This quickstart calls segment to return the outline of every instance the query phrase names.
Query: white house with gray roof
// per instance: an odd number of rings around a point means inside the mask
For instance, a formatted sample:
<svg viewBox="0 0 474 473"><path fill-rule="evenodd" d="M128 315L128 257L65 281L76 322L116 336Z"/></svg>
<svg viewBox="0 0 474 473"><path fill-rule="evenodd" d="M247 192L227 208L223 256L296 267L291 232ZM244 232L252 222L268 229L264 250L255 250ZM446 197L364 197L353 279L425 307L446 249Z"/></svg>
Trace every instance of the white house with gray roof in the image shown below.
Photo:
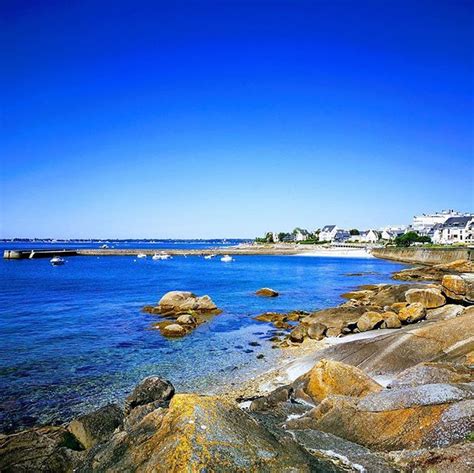
<svg viewBox="0 0 474 473"><path fill-rule="evenodd" d="M325 225L321 230L319 234L319 241L326 241L330 242L333 241L336 235L338 230L336 226L337 225Z"/></svg>
<svg viewBox="0 0 474 473"><path fill-rule="evenodd" d="M470 244L474 244L474 216L470 215L471 216L450 217L442 224L437 225L433 230L433 234L432 239L434 243L445 244L463 243Z"/></svg>

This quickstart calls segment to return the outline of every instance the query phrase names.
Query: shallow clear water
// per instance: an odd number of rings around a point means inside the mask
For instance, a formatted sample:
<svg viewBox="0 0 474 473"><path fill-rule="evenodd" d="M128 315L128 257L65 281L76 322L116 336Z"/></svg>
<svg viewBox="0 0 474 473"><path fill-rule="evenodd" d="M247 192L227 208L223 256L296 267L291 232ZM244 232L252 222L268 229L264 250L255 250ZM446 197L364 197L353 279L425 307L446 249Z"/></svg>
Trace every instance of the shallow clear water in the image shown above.
<svg viewBox="0 0 474 473"><path fill-rule="evenodd" d="M139 260L129 257L71 257L64 266L52 267L47 259L0 261L0 429L7 430L39 423L58 422L111 401L120 402L141 378L154 374L170 379L179 390L211 391L268 369L277 354L268 340L274 331L271 325L254 321L252 317L264 311L312 310L342 303L340 294L360 284L389 281L389 274L402 266L396 263L373 259L323 258L277 256L237 256L233 263L224 264L217 258L209 260L199 257L177 257L167 261ZM141 312L142 306L154 303L169 290L186 290L209 295L224 312L180 340L167 340L149 326L159 318ZM272 299L255 297L254 290L267 285L281 292L280 297ZM369 273L362 276L346 276L358 272ZM248 344L256 340L262 345L254 347ZM264 359L255 359L260 352L265 355Z"/></svg>

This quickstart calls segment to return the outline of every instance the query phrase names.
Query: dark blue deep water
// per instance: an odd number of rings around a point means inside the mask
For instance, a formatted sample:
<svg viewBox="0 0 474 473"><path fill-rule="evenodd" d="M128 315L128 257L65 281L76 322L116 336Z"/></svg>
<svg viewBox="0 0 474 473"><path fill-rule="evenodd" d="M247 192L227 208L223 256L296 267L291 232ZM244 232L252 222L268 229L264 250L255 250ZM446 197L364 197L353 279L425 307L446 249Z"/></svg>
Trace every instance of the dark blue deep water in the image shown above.
<svg viewBox="0 0 474 473"><path fill-rule="evenodd" d="M254 321L252 317L264 311L312 310L342 303L340 294L360 284L390 281L390 273L400 268L400 264L374 259L322 258L282 256L238 256L233 263L223 264L218 258L207 260L196 256L165 261L137 260L131 257L71 257L64 266L52 267L47 259L0 261L0 429L5 431L42 423L60 422L112 401L120 402L138 381L147 375L156 374L172 380L178 390L211 391L268 369L277 354L268 339L272 334L272 325ZM168 340L149 327L158 317L140 312L143 305L154 303L169 290L186 290L209 295L224 312L183 339ZM267 285L281 292L281 296L273 299L255 297L254 290ZM248 344L257 340L261 345L254 348ZM265 359L255 359L260 352L265 355ZM362 276L346 275L363 272Z"/></svg>

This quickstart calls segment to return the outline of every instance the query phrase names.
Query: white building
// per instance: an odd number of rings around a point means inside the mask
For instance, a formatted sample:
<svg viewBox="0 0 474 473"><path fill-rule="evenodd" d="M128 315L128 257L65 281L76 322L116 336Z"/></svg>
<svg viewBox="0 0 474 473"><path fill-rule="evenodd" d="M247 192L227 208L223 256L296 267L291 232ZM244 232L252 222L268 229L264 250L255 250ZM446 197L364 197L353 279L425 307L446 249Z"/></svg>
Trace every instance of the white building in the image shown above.
<svg viewBox="0 0 474 473"><path fill-rule="evenodd" d="M421 235L427 235L434 226L438 224L444 224L449 218L456 217L462 217L466 215L453 210L443 210L443 211L430 214L423 214L419 216L415 216L411 225L410 226L410 230L415 231Z"/></svg>
<svg viewBox="0 0 474 473"><path fill-rule="evenodd" d="M398 236L403 235L406 231L406 226L400 226L393 226L385 227L385 228L381 230L380 235L381 233L381 239L386 240L392 240L396 238Z"/></svg>
<svg viewBox="0 0 474 473"><path fill-rule="evenodd" d="M321 230L319 234L319 241L326 241L330 242L334 240L334 236L335 237L338 230L335 225L325 225Z"/></svg>
<svg viewBox="0 0 474 473"><path fill-rule="evenodd" d="M442 224L436 225L433 231L432 239L434 243L445 244L461 243L472 244L474 243L474 216L462 216L460 217L453 217L449 218Z"/></svg>
<svg viewBox="0 0 474 473"><path fill-rule="evenodd" d="M359 235L354 235L351 237L351 241L363 243L376 243L381 238L381 234L380 232L376 230L371 229L366 231L361 231Z"/></svg>
<svg viewBox="0 0 474 473"><path fill-rule="evenodd" d="M295 241L306 241L310 237L310 233L308 231L304 229L296 228L293 232L293 236Z"/></svg>

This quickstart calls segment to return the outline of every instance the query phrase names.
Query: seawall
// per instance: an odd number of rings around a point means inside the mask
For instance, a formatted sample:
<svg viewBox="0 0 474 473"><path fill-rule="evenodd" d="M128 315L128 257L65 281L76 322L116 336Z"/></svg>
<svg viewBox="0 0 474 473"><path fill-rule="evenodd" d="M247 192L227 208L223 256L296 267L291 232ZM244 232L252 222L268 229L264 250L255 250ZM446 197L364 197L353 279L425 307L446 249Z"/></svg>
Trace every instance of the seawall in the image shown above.
<svg viewBox="0 0 474 473"><path fill-rule="evenodd" d="M385 259L411 263L415 263L428 265L449 263L458 260L474 260L474 248L465 247L461 248L400 248L391 247L387 248L377 248L372 250L372 253L375 257Z"/></svg>

